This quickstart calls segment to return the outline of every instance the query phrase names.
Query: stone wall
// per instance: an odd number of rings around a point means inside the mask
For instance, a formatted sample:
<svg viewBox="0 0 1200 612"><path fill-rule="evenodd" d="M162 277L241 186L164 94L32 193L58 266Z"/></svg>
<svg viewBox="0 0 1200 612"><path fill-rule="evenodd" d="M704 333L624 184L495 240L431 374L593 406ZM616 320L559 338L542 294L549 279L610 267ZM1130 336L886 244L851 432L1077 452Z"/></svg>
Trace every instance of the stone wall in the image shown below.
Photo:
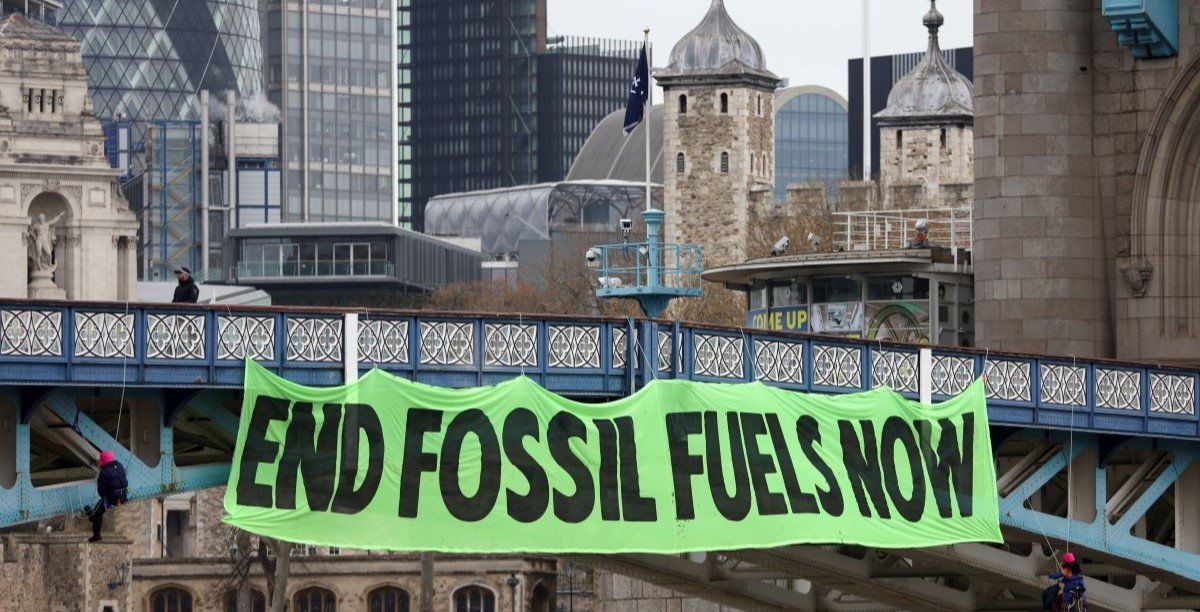
<svg viewBox="0 0 1200 612"><path fill-rule="evenodd" d="M975 266L979 341L994 348L1084 356L1195 359L1200 342L1171 329L1166 316L1171 304L1200 299L1200 289L1164 295L1159 303L1141 301L1119 275L1121 260L1130 254L1130 236L1143 220L1131 218L1140 181L1149 188L1176 180L1169 175L1151 176L1141 164L1164 134L1149 134L1161 105L1174 103L1168 92L1197 56L1200 14L1195 2L1178 2L1180 54L1172 58L1139 60L1125 47L1119 46L1098 0L1050 0L1032 5L995 0L975 0L976 216ZM1200 228L1191 227L1190 243L1200 239Z"/></svg>
<svg viewBox="0 0 1200 612"><path fill-rule="evenodd" d="M881 127L881 158L880 179L884 196L883 208L890 210L921 208L939 208L946 199L941 192L944 185L972 183L974 176L974 151L973 128L968 125L933 125L910 127Z"/></svg>
<svg viewBox="0 0 1200 612"><path fill-rule="evenodd" d="M719 265L743 261L745 253L751 192L765 190L769 200L774 177L773 95L765 89L748 86L709 85L694 83L690 85L671 85L666 90L666 111L664 115L664 204L667 214L666 241L703 244L706 265ZM723 113L720 106L722 94L728 98L728 112ZM684 158L683 172L676 171L680 153ZM681 112L680 96L686 97L686 112ZM729 158L727 170L722 168L722 156Z"/></svg>
<svg viewBox="0 0 1200 612"><path fill-rule="evenodd" d="M105 606L112 606L113 612L129 610L132 604L130 541L113 536L100 543L86 543L88 534L74 533L10 533L3 537L0 561L0 600L6 610L45 610L49 612L63 612L80 610L103 612Z"/></svg>
<svg viewBox="0 0 1200 612"><path fill-rule="evenodd" d="M792 184L787 186L786 203L788 210L786 214L808 216L820 216L827 215L830 211L828 196L828 188L826 182L812 182L801 184Z"/></svg>
<svg viewBox="0 0 1200 612"><path fill-rule="evenodd" d="M705 600L686 596L672 590L626 576L605 571L597 571L595 575L597 610L601 612L737 612L737 609L724 606Z"/></svg>

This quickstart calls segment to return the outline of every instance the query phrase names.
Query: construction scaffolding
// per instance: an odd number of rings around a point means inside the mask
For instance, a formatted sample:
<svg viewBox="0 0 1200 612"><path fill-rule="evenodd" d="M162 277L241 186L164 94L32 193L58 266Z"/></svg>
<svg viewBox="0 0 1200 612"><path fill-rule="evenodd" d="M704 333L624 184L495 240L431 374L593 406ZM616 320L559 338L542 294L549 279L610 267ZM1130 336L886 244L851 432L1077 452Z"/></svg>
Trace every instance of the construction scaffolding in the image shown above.
<svg viewBox="0 0 1200 612"><path fill-rule="evenodd" d="M146 167L143 177L144 193L142 210L141 271L143 280L164 280L172 278L173 270L183 266L196 270L199 262L201 156L200 123L196 121L175 121L162 120L143 124Z"/></svg>

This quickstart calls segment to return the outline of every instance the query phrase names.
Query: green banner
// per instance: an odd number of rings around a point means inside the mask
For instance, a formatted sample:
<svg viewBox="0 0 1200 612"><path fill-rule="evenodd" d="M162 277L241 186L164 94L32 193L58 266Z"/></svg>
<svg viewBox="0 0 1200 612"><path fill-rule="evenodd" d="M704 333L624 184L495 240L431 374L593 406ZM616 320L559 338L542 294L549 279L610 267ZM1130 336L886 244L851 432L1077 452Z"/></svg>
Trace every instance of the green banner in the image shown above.
<svg viewBox="0 0 1200 612"><path fill-rule="evenodd" d="M309 388L288 382L248 362L240 427L225 499L226 523L257 534L300 543L351 548L461 552L678 552L768 547L800 543L846 543L895 548L922 547L970 541L1000 542L997 495L983 384L978 380L959 397L930 407L911 401L887 389L840 396L800 394L763 385L655 381L632 396L609 403L589 404L563 399L523 376L491 387L456 390L417 384L377 370L344 387Z"/></svg>

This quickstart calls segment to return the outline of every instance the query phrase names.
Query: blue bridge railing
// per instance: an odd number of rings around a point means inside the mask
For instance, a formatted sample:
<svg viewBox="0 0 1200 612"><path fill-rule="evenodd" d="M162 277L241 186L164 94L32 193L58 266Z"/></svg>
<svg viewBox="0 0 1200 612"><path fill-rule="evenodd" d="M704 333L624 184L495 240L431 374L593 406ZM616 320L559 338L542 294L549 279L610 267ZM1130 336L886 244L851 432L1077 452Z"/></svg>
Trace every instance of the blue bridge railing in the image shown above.
<svg viewBox="0 0 1200 612"><path fill-rule="evenodd" d="M981 374L985 376L992 424L1023 427L1074 428L1080 431L1200 439L1196 392L1200 370L1168 366L896 344L646 320L428 312L153 304L0 301L0 385L149 387L235 389L241 386L243 360L249 357L293 381L309 385L341 385L350 359L362 370L377 367L414 380L450 387L485 386L523 373L554 392L572 396L620 396L658 377L720 382L762 382L800 391L847 393L885 385L914 398L924 390L935 400L955 395ZM922 349L929 364L922 378Z"/></svg>

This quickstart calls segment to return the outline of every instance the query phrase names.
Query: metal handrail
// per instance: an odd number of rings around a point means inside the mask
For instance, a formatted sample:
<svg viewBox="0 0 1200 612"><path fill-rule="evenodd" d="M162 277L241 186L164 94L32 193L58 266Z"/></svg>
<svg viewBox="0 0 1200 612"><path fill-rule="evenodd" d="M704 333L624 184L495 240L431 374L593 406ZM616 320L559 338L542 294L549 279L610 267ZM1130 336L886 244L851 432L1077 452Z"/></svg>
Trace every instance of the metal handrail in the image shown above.
<svg viewBox="0 0 1200 612"><path fill-rule="evenodd" d="M296 260L283 262L239 262L236 267L238 277L253 278L359 276L394 276L395 268L390 261L339 262L324 260Z"/></svg>

